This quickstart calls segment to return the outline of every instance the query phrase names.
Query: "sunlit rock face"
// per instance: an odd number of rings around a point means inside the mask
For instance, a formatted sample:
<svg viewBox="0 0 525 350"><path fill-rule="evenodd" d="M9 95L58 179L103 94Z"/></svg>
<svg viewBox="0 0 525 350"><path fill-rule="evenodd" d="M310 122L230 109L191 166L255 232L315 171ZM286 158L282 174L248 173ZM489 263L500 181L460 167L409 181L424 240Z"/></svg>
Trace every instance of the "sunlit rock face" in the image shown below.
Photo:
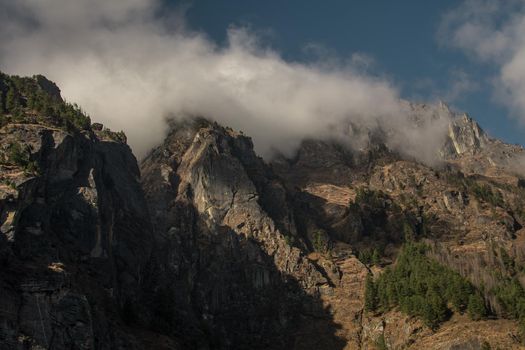
<svg viewBox="0 0 525 350"><path fill-rule="evenodd" d="M297 340L295 334L301 331L312 317L319 317L327 328L331 327L331 321L317 297L321 290L330 286L331 280L324 268L308 259L305 241L299 234L286 191L282 183L255 153L250 139L232 130L207 121L198 119L191 121L172 124L170 133L163 144L153 151L142 163L143 184L152 215L159 246L163 247L159 253L165 263L163 280L176 282L179 290L192 297L180 299L181 308L190 309L195 323L205 323L211 331L211 341L221 347L236 346L243 348L292 348ZM327 339L337 343L338 338L328 334Z"/></svg>

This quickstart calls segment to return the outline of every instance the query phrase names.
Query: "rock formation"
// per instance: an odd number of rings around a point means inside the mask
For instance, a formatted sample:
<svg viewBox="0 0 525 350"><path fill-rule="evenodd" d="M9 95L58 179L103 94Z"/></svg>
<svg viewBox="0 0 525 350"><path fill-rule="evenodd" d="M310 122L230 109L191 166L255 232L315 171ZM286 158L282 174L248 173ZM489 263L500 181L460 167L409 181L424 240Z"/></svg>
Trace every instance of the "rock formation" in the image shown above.
<svg viewBox="0 0 525 350"><path fill-rule="evenodd" d="M8 90L17 99L1 103L0 130L0 264L0 349L437 349L522 348L520 328L499 287L524 280L524 191L520 163L524 149L492 139L469 116L453 114L444 104L437 106L409 105L416 126L429 117L445 120L443 144L434 152L442 158L438 166L430 167L396 151L377 137L364 149L354 150L334 141L306 139L293 159L280 156L267 163L255 154L250 137L202 118L171 121L165 141L149 153L138 165L122 133L114 133L100 124L93 124L80 112L62 101L58 87L43 77L17 78L1 75L1 101L7 101ZM420 319L396 309L365 311L365 286L368 275L379 276L394 263L405 241L422 241L429 247L427 257L461 274L482 296L490 316L473 321L464 311L453 311L433 330Z"/></svg>

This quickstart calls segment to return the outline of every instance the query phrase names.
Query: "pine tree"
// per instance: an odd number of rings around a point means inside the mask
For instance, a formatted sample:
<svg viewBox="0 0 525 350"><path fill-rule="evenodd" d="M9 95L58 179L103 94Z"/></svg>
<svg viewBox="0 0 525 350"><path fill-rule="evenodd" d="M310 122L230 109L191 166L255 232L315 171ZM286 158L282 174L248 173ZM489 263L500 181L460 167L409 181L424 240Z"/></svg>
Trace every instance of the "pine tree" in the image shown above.
<svg viewBox="0 0 525 350"><path fill-rule="evenodd" d="M377 309L378 299L378 294L377 287L373 280L372 274L368 274L366 278L365 285L365 310L368 311L374 311Z"/></svg>
<svg viewBox="0 0 525 350"><path fill-rule="evenodd" d="M358 256L358 260L360 260L363 264L368 265L370 265L371 261L371 253L369 249L365 249L367 250L363 250L359 251Z"/></svg>
<svg viewBox="0 0 525 350"><path fill-rule="evenodd" d="M11 87L9 87L9 88L6 95L6 109L10 112L11 112L15 109L17 105L16 96L15 90Z"/></svg>
<svg viewBox="0 0 525 350"><path fill-rule="evenodd" d="M472 294L469 298L468 304L467 311L471 319L475 320L479 320L487 316L487 312L483 298L478 294Z"/></svg>
<svg viewBox="0 0 525 350"><path fill-rule="evenodd" d="M372 264L375 265L379 265L380 263L380 256L379 252L377 248L374 248L373 253L371 259Z"/></svg>
<svg viewBox="0 0 525 350"><path fill-rule="evenodd" d="M471 285L458 275L453 278L452 279L451 283L447 284L447 296L456 311L462 311L466 308L469 303L469 298L472 294L472 289Z"/></svg>
<svg viewBox="0 0 525 350"><path fill-rule="evenodd" d="M409 242L414 240L415 238L415 236L414 231L409 223L405 222L403 224L403 234L405 241Z"/></svg>
<svg viewBox="0 0 525 350"><path fill-rule="evenodd" d="M434 291L430 291L427 295L427 299L425 304L423 308L423 318L425 322L430 328L435 329L440 323L446 319L447 311L447 307L443 299Z"/></svg>

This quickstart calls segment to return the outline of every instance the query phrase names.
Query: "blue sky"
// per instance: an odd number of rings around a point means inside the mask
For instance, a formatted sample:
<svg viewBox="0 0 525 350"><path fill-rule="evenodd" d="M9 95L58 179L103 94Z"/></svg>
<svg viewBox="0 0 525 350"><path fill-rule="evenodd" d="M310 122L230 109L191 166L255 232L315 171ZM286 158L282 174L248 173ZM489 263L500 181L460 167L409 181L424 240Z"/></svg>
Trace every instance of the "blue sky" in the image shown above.
<svg viewBox="0 0 525 350"><path fill-rule="evenodd" d="M218 1L214 0L197 0L183 3L189 5L186 14L187 25L192 29L204 32L215 42L223 44L226 39L226 31L229 26L247 27L262 36L265 43L279 52L286 60L304 62L313 59L311 52L305 49L313 44L323 47L329 55L336 56L340 59L349 59L353 53L365 54L373 59L373 65L369 69L372 73L389 79L399 88L403 97L414 101L433 100L439 97L445 98L455 108L469 113L492 135L512 143L522 143L524 130L520 122L510 116L508 110L493 98L492 79L498 68L491 64L470 60L462 51L450 47L438 39L438 31L444 14L455 9L459 2L450 0L432 1L409 0L401 1L315 1L311 0L271 1L241 0ZM460 75L468 78L468 86L453 96L449 96ZM172 1L170 5L181 5L180 1Z"/></svg>

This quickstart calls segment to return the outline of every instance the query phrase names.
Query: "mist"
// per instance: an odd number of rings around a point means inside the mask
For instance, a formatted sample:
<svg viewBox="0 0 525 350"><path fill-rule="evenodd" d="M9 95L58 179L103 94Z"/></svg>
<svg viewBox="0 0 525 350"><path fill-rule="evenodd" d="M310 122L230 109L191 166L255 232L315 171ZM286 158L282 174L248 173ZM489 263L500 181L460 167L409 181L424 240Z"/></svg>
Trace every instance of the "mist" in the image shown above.
<svg viewBox="0 0 525 350"><path fill-rule="evenodd" d="M490 65L496 68L492 81L493 94L494 100L505 106L513 116L525 124L525 0L509 0L505 1L491 0L466 0L448 13L444 15L439 32L439 37L444 44L461 50L470 58L475 61Z"/></svg>
<svg viewBox="0 0 525 350"><path fill-rule="evenodd" d="M363 55L356 54L355 59L341 60L322 60L309 64L285 61L278 52L261 43L259 37L245 28L227 28L227 44L219 46L203 34L187 28L182 11L159 15L163 11L160 2L153 0L114 1L100 0L49 0L44 2L36 0L0 1L0 69L7 73L23 75L44 74L59 85L66 100L78 103L93 119L114 130L124 130L136 155L140 158L165 137L168 117L202 116L239 130L252 137L257 152L267 159L277 151L291 156L303 138L338 138L359 147L366 143L366 139L354 137L348 121L365 128L383 127L390 130L390 145L401 152L431 163L445 135L445 128L428 122L424 130L416 129L407 116L406 106L400 102L398 89L386 79L372 75L363 70Z"/></svg>

